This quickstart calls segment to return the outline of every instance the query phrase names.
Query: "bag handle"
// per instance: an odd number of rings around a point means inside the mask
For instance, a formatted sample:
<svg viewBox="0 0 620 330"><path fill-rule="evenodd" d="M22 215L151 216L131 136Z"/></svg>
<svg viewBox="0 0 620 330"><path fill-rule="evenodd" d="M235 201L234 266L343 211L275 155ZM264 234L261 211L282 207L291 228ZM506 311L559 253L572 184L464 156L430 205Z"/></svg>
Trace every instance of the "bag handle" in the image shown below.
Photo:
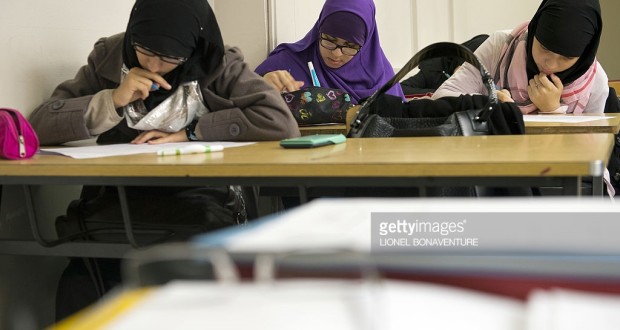
<svg viewBox="0 0 620 330"><path fill-rule="evenodd" d="M488 120L492 111L495 106L499 106L499 101L497 97L497 91L492 77L483 65L471 50L464 46L456 43L448 42L439 42L430 45L424 48L414 55L405 65L405 66L380 88L376 91L361 105L356 117L351 124L351 128L357 128L369 114L369 107L378 97L386 92L404 77L408 73L419 65L423 61L435 58L444 57L458 57L477 68L480 72L483 83L487 89L489 97L489 101L481 110L474 119L479 122L484 122Z"/></svg>

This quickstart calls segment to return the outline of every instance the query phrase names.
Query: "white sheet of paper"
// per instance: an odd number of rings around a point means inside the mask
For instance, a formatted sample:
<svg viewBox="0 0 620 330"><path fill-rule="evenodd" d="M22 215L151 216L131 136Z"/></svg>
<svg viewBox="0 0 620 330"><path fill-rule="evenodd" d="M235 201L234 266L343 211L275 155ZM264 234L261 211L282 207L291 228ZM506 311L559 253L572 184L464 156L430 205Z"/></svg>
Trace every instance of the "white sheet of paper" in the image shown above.
<svg viewBox="0 0 620 330"><path fill-rule="evenodd" d="M365 282L350 280L323 280L301 279L259 284L248 282L236 285L225 285L212 282L173 282L147 297L132 309L109 324L106 330L147 329L254 329L258 330L285 329L307 330L326 329L380 329L391 330L412 328L419 329L512 330L521 329L524 307L521 301L474 291L424 283L395 281Z"/></svg>
<svg viewBox="0 0 620 330"><path fill-rule="evenodd" d="M536 330L575 330L587 329L608 330L617 329L620 322L620 296L615 295L559 289L543 290L534 290L526 302L506 297L465 289L428 283L387 280L376 282L367 282L352 280L326 280L298 279L258 284L250 282L228 285L204 281L179 281L169 283L148 296L106 326L106 330L161 329L254 329L258 330L285 329L384 329L389 330L413 328L417 329Z"/></svg>
<svg viewBox="0 0 620 330"><path fill-rule="evenodd" d="M193 145L197 144L206 146L213 145L221 145L225 148L238 147L249 145L256 142L245 142L241 143L237 142L183 142L181 143L169 143L156 145L142 144L118 144L106 145L84 146L74 147L52 148L42 148L40 152L43 153L50 153L59 154L77 159L97 158L102 157L119 156L146 153L151 153L155 154L158 150L166 148L181 148L189 145Z"/></svg>
<svg viewBox="0 0 620 330"><path fill-rule="evenodd" d="M586 329L609 330L616 330L620 328L620 295L604 294L557 289L547 291L537 290L528 298L527 308L526 329L531 330L579 330Z"/></svg>
<svg viewBox="0 0 620 330"><path fill-rule="evenodd" d="M585 116L551 115L523 115L524 122L547 122L570 123L579 123L598 120L605 120L609 118L604 116Z"/></svg>

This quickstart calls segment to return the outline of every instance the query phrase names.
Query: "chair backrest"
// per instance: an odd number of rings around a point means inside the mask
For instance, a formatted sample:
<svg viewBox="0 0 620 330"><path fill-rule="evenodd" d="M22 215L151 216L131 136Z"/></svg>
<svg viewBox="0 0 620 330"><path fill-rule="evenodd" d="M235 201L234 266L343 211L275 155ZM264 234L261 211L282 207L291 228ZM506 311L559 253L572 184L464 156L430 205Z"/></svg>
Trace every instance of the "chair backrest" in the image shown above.
<svg viewBox="0 0 620 330"><path fill-rule="evenodd" d="M605 105L604 112L607 113L620 113L620 98L617 94L617 93L620 89L615 88L610 86L609 88L609 92Z"/></svg>
<svg viewBox="0 0 620 330"><path fill-rule="evenodd" d="M608 83L609 87L614 88L616 92L620 91L620 80L609 80Z"/></svg>

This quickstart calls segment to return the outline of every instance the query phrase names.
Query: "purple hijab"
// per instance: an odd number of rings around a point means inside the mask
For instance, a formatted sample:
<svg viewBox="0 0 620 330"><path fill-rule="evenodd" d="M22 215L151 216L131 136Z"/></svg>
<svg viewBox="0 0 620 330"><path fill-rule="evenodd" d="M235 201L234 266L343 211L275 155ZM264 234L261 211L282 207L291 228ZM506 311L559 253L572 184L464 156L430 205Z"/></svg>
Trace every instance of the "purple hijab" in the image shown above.
<svg viewBox="0 0 620 330"><path fill-rule="evenodd" d="M304 38L295 43L287 43L278 45L271 53L263 63L256 68L256 73L263 75L269 72L279 70L288 70L295 79L304 81L304 86L313 86L307 63L312 60L322 87L340 88L349 93L354 104L369 96L391 78L394 74L393 68L387 59L380 45L378 32L375 19L375 6L372 0L326 0L318 20ZM324 64L319 51L320 28L329 16L339 12L347 12L357 15L365 25L365 27L353 28L349 31L344 31L340 34L332 32L327 34L350 41L364 40L361 50L347 63L338 69L332 69ZM404 95L398 83L386 93L399 96L404 100ZM356 37L360 31L365 34L365 38ZM329 27L331 32L337 24L331 23Z"/></svg>

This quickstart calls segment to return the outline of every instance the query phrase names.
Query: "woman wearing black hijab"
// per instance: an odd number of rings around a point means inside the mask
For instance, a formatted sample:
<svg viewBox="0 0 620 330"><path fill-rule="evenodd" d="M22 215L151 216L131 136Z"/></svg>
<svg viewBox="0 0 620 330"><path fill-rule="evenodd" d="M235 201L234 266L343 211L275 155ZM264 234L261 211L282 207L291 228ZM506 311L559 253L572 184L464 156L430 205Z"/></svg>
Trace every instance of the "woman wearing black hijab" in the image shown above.
<svg viewBox="0 0 620 330"><path fill-rule="evenodd" d="M281 96L261 77L248 68L239 49L224 46L216 19L206 0L136 0L125 32L98 40L85 65L79 70L74 79L63 82L54 91L51 97L34 110L30 118L42 145L53 145L96 137L99 143L148 143L155 144L196 140L209 141L244 141L277 140L300 135L297 124ZM125 189L137 240L142 244L165 240L183 240L198 233L246 222L245 204L239 187L131 187ZM72 259L59 282L56 308L58 320L86 306L119 282L119 260ZM115 187L88 187L83 188L80 205L71 204L64 221L59 222L59 237L75 233L76 228L104 225L106 229L99 227L98 235L83 235L102 242L118 242L118 234L110 234L111 228L123 228L117 221L122 218Z"/></svg>
<svg viewBox="0 0 620 330"><path fill-rule="evenodd" d="M596 59L602 28L601 10L598 0L544 0L530 22L525 22L514 29L510 34L500 31L490 36L488 40L479 47L475 53L494 78L495 82L502 90L498 95L500 100L516 102L523 114L540 112L551 113L602 113L609 92L607 75ZM485 94L486 90L480 81L477 69L466 63L433 94L433 98L466 94Z"/></svg>
<svg viewBox="0 0 620 330"><path fill-rule="evenodd" d="M88 63L79 70L75 78L59 85L48 100L35 109L30 119L43 145L56 145L69 141L86 139L98 136L100 143L119 142L150 143L180 142L194 139L208 141L239 141L276 140L300 135L295 121L280 95L248 68L239 49L224 47L217 22L207 0L137 0L132 10L126 32L98 40L89 56ZM184 99L184 93L190 96Z"/></svg>
<svg viewBox="0 0 620 330"><path fill-rule="evenodd" d="M498 96L502 102L515 102L523 114L539 113L603 113L609 93L608 79L606 74L596 57L603 26L599 0L543 0L532 20L516 27L510 34L500 31L495 33L476 50L476 55L494 78L494 82L499 87ZM486 87L481 83L479 70L466 63L433 94L433 99L464 94L486 94ZM610 183L608 170L604 175L608 194L612 196L616 193Z"/></svg>

